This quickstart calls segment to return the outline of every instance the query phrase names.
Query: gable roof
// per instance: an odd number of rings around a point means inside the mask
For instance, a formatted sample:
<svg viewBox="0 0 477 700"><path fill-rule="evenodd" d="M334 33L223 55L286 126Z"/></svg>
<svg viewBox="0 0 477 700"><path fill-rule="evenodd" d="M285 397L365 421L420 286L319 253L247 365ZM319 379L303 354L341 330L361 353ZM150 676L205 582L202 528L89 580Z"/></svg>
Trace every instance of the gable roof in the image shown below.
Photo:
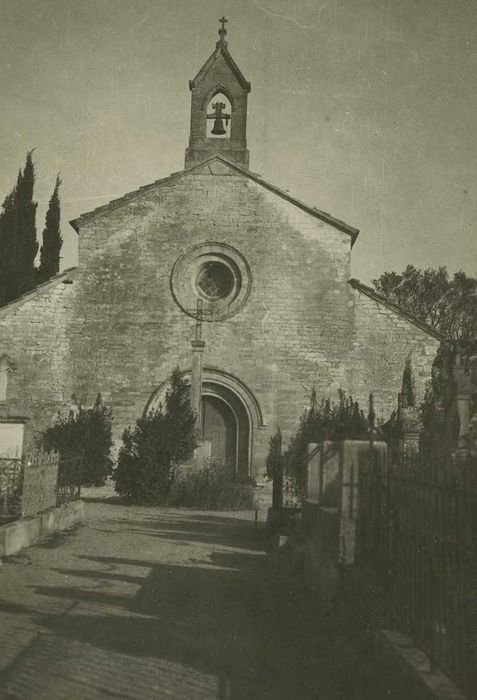
<svg viewBox="0 0 477 700"><path fill-rule="evenodd" d="M222 55L225 61L235 76L242 88L249 92L251 89L251 84L245 78L229 52L225 42L218 41L214 51L199 71L193 80L189 81L189 86L191 90L195 87L197 82L201 80L219 56Z"/></svg>
<svg viewBox="0 0 477 700"><path fill-rule="evenodd" d="M354 278L351 278L348 282L353 288L361 292L375 301L385 306L395 313L416 326L428 334L441 341L447 340L445 336L434 328L423 322L413 315L407 312L392 302L383 295L379 293L373 288L366 285Z"/></svg>
<svg viewBox="0 0 477 700"><path fill-rule="evenodd" d="M20 306L34 296L55 286L62 282L66 284L72 284L77 267L71 267L59 273L48 280L38 285L34 288L0 308L0 320L4 313Z"/></svg>
<svg viewBox="0 0 477 700"><path fill-rule="evenodd" d="M85 213L70 221L71 225L78 234L82 224L92 220L102 214L114 210L141 195L146 191L171 184L182 178L198 170L206 168L216 161L227 167L236 173L249 179L313 216L329 224L347 234L351 236L351 245L353 245L359 233L359 230L334 217L328 213L313 207L296 198L284 190L266 180L259 175L251 172L219 155L215 155L192 167L172 174L168 177L157 180L93 210Z"/></svg>

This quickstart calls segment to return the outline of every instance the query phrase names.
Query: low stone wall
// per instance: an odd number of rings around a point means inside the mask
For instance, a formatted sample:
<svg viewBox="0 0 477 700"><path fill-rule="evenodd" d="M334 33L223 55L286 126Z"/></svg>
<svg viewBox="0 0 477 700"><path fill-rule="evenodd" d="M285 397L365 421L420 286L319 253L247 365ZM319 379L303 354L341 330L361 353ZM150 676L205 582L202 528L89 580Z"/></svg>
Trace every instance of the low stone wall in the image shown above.
<svg viewBox="0 0 477 700"><path fill-rule="evenodd" d="M339 567L339 554L340 520L338 508L321 506L318 502L308 500L303 503L302 514L303 529L305 534L304 557L304 568L305 584L310 591L325 604L330 603L338 591L340 574Z"/></svg>
<svg viewBox="0 0 477 700"><path fill-rule="evenodd" d="M374 647L377 661L386 672L390 680L390 687L395 686L397 691L405 692L407 697L417 700L467 700L467 696L444 674L439 669L431 670L430 660L422 650L416 647L413 641L405 635L394 630L381 629L376 631L374 641Z"/></svg>
<svg viewBox="0 0 477 700"><path fill-rule="evenodd" d="M357 528L359 509L359 476L368 463L372 451L374 461L381 463L386 457L386 443L375 441L371 444L368 440L345 440L339 442L325 441L320 444L309 444L309 459L307 467L307 497L303 505L303 527L306 539L304 565L307 586L324 601L330 601L337 594L340 577L340 568L355 565L357 553Z"/></svg>
<svg viewBox="0 0 477 700"><path fill-rule="evenodd" d="M84 501L78 500L55 507L34 516L23 518L0 527L0 557L8 556L18 553L22 548L31 546L37 543L56 532L68 529L84 520Z"/></svg>

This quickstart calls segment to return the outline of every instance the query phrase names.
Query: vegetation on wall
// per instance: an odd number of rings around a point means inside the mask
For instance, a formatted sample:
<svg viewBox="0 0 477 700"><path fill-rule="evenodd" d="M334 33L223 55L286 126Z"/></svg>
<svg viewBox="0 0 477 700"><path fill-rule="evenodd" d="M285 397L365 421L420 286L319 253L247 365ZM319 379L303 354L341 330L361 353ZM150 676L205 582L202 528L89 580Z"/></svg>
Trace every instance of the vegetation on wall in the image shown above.
<svg viewBox="0 0 477 700"><path fill-rule="evenodd" d="M33 151L28 151L24 168L19 171L16 184L10 193L4 199L0 213L0 306L8 303L34 288L37 283L45 281L58 272L62 241L59 230L60 214L59 189L60 181L57 177L47 214L39 270L35 266L35 259L39 248L36 233L36 214L37 204L34 200L35 168L32 157Z"/></svg>
<svg viewBox="0 0 477 700"><path fill-rule="evenodd" d="M123 432L123 443L119 454L117 467L113 475L116 490L120 496L129 501L139 503L151 503L164 502L171 490L177 466L191 458L196 444L196 416L190 405L189 389L178 368L172 374L164 405L137 420L134 429L128 428Z"/></svg>
<svg viewBox="0 0 477 700"><path fill-rule="evenodd" d="M71 413L67 416L58 415L56 422L42 434L40 442L43 449L48 451L53 450L59 452L60 460L80 455L83 457L82 466L81 482L82 486L103 485L107 477L111 475L113 464L110 453L112 445L112 410L103 406L99 394L95 406L87 410L81 409L76 413Z"/></svg>

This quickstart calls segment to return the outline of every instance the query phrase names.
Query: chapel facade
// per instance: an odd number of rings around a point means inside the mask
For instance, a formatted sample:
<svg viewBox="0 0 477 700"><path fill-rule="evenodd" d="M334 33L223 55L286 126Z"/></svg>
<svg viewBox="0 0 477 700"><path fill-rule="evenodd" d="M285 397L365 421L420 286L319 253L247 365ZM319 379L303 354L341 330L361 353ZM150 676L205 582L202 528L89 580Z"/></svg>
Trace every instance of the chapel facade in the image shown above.
<svg viewBox="0 0 477 700"><path fill-rule="evenodd" d="M124 429L163 401L171 372L177 365L191 385L191 399L198 415L201 436L214 461L226 463L233 471L257 475L263 474L270 437L279 425L285 437L292 435L314 385L319 397L335 399L340 387L366 407L369 393L373 392L377 417L387 419L396 404L406 357L411 355L418 395L423 393L441 336L350 277L351 255L359 230L287 193L249 169L247 142L247 104L251 88L229 52L224 21L214 51L189 85L191 93L190 137L183 170L156 181L77 218L71 223L78 235L78 264L0 310L0 356L6 379L0 410L11 416L25 416L27 440L52 423L58 412L67 412L73 393L91 406L98 392L113 412L116 446Z"/></svg>

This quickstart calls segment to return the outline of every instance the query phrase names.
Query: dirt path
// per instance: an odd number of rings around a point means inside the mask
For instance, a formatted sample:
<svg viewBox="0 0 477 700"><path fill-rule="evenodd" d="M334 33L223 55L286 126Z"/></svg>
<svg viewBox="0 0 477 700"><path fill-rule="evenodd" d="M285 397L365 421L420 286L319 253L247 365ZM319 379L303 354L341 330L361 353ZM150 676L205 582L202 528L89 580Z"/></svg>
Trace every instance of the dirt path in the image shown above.
<svg viewBox="0 0 477 700"><path fill-rule="evenodd" d="M330 639L322 632L302 588L299 575L288 573L264 552L263 529L255 530L251 513L237 514L211 513L131 507L109 503L88 502L85 526L5 561L0 570L0 686L9 697L25 700L70 700L175 698L196 700L212 698L294 700L337 700L345 697L341 688L350 650L330 653Z"/></svg>

